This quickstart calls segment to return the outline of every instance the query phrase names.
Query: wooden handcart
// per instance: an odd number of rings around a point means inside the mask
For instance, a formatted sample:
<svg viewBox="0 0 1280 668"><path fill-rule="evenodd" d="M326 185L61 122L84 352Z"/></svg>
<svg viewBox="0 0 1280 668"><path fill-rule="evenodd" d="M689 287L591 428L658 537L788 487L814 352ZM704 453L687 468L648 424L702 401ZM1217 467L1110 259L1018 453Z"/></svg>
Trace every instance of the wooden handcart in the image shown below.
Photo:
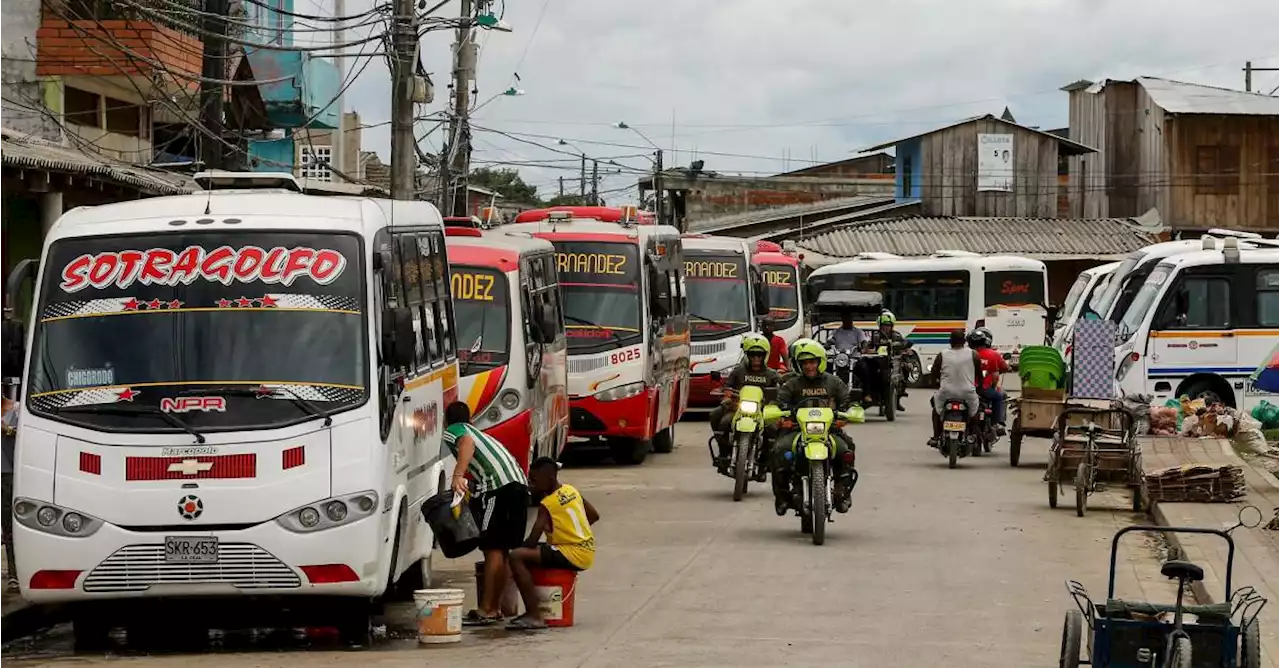
<svg viewBox="0 0 1280 668"><path fill-rule="evenodd" d="M1122 485L1131 488L1133 511L1140 511L1143 506L1143 471L1140 447L1135 436L1133 416L1125 410L1113 408L1102 409L1073 406L1063 410L1057 421L1047 469L1044 478L1047 484L1050 508L1056 508L1063 486L1074 487L1077 516L1083 517L1091 494L1104 485Z"/></svg>
<svg viewBox="0 0 1280 668"><path fill-rule="evenodd" d="M1009 409L1012 417L1009 435L1009 459L1011 468L1018 466L1023 438L1028 435L1052 437L1058 418L1067 407L1066 390L1049 390L1027 387L1022 390L1020 397L1009 400Z"/></svg>

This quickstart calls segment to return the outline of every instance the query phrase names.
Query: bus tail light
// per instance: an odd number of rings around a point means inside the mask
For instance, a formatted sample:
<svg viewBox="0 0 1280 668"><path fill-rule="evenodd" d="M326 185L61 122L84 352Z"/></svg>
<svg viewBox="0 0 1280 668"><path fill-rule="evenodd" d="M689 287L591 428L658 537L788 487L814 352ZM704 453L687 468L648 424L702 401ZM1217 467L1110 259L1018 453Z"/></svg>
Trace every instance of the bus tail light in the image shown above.
<svg viewBox="0 0 1280 668"><path fill-rule="evenodd" d="M74 589L79 576L83 572L79 570L41 570L32 575L29 585L29 589L54 590Z"/></svg>
<svg viewBox="0 0 1280 668"><path fill-rule="evenodd" d="M328 584L348 582L356 582L359 578L351 567L345 564L326 564L322 565L305 565L300 567L311 584Z"/></svg>

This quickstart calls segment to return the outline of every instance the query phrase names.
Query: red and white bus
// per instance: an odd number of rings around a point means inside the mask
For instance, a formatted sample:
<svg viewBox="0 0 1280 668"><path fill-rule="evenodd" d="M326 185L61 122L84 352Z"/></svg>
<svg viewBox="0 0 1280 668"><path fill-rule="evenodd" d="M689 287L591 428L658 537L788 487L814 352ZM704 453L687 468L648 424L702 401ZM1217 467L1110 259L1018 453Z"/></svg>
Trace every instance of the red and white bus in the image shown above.
<svg viewBox="0 0 1280 668"><path fill-rule="evenodd" d="M568 381L570 401L570 447L577 447L581 441L606 444L618 463L635 464L644 460L650 450L668 453L674 446L674 426L686 409L689 391L690 332L686 308L682 243L678 230L669 226L631 223L639 218L634 208L582 207L559 207L521 212L504 230L527 233L548 240L555 246L568 342Z"/></svg>
<svg viewBox="0 0 1280 668"><path fill-rule="evenodd" d="M758 322L768 311L760 275L751 262L751 242L738 238L686 233L683 238L684 263L689 321L691 333L691 395L689 401L689 412L707 412L719 405L722 396L719 391L721 383L712 380L713 371L726 378L741 359L741 343L744 335L758 329Z"/></svg>
<svg viewBox="0 0 1280 668"><path fill-rule="evenodd" d="M478 230L469 219L458 222L447 219L445 231L459 347L459 397L470 406L475 424L507 447L525 469L540 456L558 458L568 435L567 348L553 245L525 234Z"/></svg>
<svg viewBox="0 0 1280 668"><path fill-rule="evenodd" d="M800 277L800 263L796 256L783 251L782 247L775 243L761 240L756 242L752 262L760 273L765 287L770 319L775 323L775 333L782 337L788 346L797 339L806 336L801 297L803 287Z"/></svg>

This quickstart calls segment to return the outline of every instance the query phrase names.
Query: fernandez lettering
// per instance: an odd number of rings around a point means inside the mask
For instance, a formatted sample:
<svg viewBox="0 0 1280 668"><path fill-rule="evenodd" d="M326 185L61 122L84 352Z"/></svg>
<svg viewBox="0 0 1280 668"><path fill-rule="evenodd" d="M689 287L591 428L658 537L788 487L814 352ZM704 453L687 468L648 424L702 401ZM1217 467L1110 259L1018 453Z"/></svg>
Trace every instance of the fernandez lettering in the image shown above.
<svg viewBox="0 0 1280 668"><path fill-rule="evenodd" d="M733 262L686 260L684 264L686 277L696 279L741 279L742 277L739 271L739 265Z"/></svg>
<svg viewBox="0 0 1280 668"><path fill-rule="evenodd" d="M556 254L557 268L561 273L572 274L591 274L621 276L627 275L627 256L621 254L599 253L560 252Z"/></svg>
<svg viewBox="0 0 1280 668"><path fill-rule="evenodd" d="M453 272L451 279L453 298L472 301L495 301L493 290L495 279L492 275L477 273Z"/></svg>

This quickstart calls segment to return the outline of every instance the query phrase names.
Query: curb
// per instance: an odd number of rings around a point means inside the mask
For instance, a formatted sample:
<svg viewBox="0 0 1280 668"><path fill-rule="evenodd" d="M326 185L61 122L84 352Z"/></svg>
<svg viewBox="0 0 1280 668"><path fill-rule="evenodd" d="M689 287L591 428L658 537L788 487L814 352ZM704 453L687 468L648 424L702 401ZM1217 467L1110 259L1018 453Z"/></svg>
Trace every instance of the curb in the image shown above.
<svg viewBox="0 0 1280 668"><path fill-rule="evenodd" d="M66 610L60 606L54 605L38 605L19 600L16 604L11 604L0 618L0 635L6 643L18 638L30 636L69 620Z"/></svg>
<svg viewBox="0 0 1280 668"><path fill-rule="evenodd" d="M1218 596L1211 594L1205 586L1203 581L1191 582L1191 589L1197 601L1203 604L1225 603L1229 601L1220 601ZM1176 526L1166 517L1159 502L1149 501L1150 510L1156 525L1164 527ZM1163 538L1181 553L1184 549L1176 533L1163 533Z"/></svg>

